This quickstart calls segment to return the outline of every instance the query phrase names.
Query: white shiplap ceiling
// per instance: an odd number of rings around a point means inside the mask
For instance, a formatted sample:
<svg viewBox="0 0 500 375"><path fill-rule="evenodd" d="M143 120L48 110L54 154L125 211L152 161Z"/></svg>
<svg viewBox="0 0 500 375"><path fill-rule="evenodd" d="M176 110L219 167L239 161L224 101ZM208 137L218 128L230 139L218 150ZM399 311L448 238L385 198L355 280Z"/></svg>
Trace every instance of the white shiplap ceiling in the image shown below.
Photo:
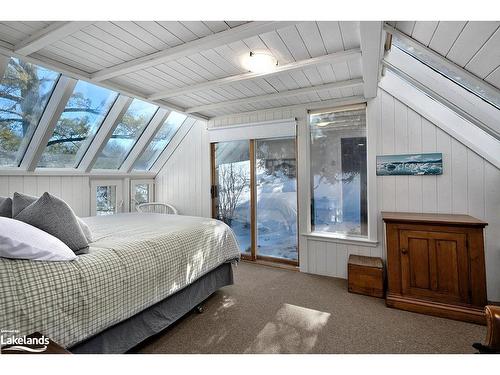
<svg viewBox="0 0 500 375"><path fill-rule="evenodd" d="M207 118L231 113L350 97L362 97L367 91L362 82L377 82L378 69L372 70L373 78L363 77L363 63L378 65L380 61L383 35L381 22L367 22L368 28L360 28L360 21L289 22L195 21L127 22L0 22L0 53L27 56L37 62L84 79L178 110ZM249 76L240 60L251 51L268 51L276 57L284 70L268 76ZM363 31L367 35L375 33L376 52L361 51L363 44ZM179 93L170 96L170 91Z"/></svg>

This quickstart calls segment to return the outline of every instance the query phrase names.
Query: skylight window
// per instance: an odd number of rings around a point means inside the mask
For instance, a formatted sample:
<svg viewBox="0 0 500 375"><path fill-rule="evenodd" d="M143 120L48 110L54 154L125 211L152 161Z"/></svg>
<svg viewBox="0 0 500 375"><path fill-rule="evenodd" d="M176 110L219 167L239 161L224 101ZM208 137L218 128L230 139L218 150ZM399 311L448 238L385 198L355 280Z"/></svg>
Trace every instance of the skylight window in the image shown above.
<svg viewBox="0 0 500 375"><path fill-rule="evenodd" d="M151 169L151 168L158 158L161 153L167 146L177 131L184 122L187 116L176 112L171 112L166 120L163 124L158 132L141 156L138 159L134 165L133 170L143 171Z"/></svg>
<svg viewBox="0 0 500 375"><path fill-rule="evenodd" d="M401 38L393 34L392 41L392 45L416 59L431 69L457 84L466 90L479 97L483 100L500 110L500 96L497 91L481 80L479 78L475 79L468 74L464 74L463 70L452 63L444 63L443 59L415 43L410 43Z"/></svg>
<svg viewBox="0 0 500 375"><path fill-rule="evenodd" d="M145 129L151 120L158 107L135 98L132 103L124 115L121 121L118 125L104 148L101 152L94 166L94 169L119 169L122 164Z"/></svg>
<svg viewBox="0 0 500 375"><path fill-rule="evenodd" d="M79 81L76 86L57 124L37 167L56 167L61 168L76 167L105 118L116 98L118 94L112 91L83 81Z"/></svg>
<svg viewBox="0 0 500 375"><path fill-rule="evenodd" d="M60 75L54 72L16 58L11 58L0 84L0 167L18 167L22 159Z"/></svg>

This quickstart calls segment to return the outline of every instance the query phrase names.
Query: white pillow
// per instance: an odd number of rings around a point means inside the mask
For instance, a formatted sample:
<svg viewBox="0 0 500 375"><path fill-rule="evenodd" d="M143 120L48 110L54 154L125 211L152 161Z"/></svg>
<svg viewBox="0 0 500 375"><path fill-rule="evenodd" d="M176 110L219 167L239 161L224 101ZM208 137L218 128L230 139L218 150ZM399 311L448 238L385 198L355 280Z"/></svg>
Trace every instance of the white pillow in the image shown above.
<svg viewBox="0 0 500 375"><path fill-rule="evenodd" d="M0 257L19 259L25 259L49 261L67 261L76 259L77 257L71 249L59 239L41 230L26 223L11 218L0 217Z"/></svg>

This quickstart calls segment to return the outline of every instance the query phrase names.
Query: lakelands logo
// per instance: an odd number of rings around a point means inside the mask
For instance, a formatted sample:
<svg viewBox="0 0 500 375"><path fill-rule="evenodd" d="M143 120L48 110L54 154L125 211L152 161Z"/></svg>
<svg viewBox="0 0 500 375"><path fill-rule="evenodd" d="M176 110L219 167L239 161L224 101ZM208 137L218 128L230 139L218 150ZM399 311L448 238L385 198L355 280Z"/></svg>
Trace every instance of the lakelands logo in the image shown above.
<svg viewBox="0 0 500 375"><path fill-rule="evenodd" d="M34 353L40 353L46 351L49 344L49 338L43 335L40 337L35 337L19 336L19 330L5 330L1 329L0 332L0 352L19 351Z"/></svg>

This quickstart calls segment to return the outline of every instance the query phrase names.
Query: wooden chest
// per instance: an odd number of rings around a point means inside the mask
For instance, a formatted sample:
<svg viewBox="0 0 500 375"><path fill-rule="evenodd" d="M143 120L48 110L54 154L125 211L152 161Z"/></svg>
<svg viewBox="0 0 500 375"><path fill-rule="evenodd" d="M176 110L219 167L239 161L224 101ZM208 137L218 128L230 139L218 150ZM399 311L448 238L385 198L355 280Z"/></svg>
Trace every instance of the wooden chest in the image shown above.
<svg viewBox="0 0 500 375"><path fill-rule="evenodd" d="M386 302L387 306L431 315L484 324L484 307L487 302L485 272L483 230L487 223L467 215L429 214L382 212L382 217L386 226L387 266L387 289Z"/></svg>
<svg viewBox="0 0 500 375"><path fill-rule="evenodd" d="M354 293L362 294L382 298L384 297L384 275L382 259L380 258L354 255L350 255L348 262L348 291Z"/></svg>

